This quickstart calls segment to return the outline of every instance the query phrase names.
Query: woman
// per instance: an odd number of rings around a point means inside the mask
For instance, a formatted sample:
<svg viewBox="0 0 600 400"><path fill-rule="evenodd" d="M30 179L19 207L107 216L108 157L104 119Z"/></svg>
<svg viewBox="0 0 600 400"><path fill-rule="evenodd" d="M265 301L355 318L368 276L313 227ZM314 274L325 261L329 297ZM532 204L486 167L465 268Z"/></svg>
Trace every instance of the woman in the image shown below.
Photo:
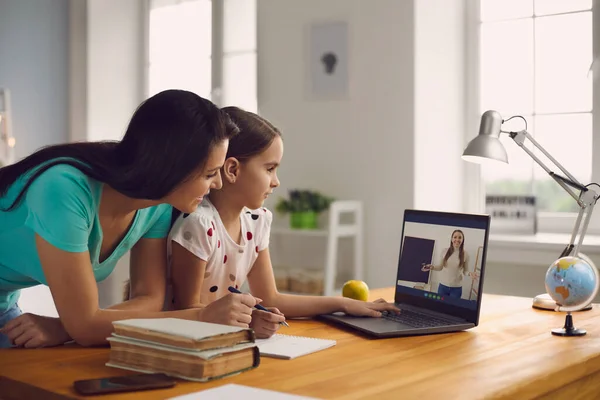
<svg viewBox="0 0 600 400"><path fill-rule="evenodd" d="M451 238L450 246L443 251L444 256L440 265L436 266L432 264L427 264L422 266L422 271L441 271L438 289L438 294L453 298L462 298L463 277L468 274L471 279L476 279L477 274L468 271L469 254L464 249L465 240L464 239L464 233L460 230L453 230Z"/></svg>
<svg viewBox="0 0 600 400"><path fill-rule="evenodd" d="M249 316L256 301L252 296L231 296L212 307L160 313L164 298L166 259L166 239L170 226L172 207L184 212L193 212L211 188L221 188L220 169L224 162L229 140L238 130L228 117L209 101L189 92L170 89L149 98L134 113L123 139L119 142L70 143L41 149L17 163L0 169L0 329L0 347L16 346L35 347L56 345L72 339L83 345L103 344L112 331L112 321L131 318L175 317L218 322L226 309ZM132 299L105 310L99 308L96 282L103 280L112 272L118 259L131 250L130 267ZM48 284L60 318L50 318L22 313L17 305L20 289L39 284Z"/></svg>

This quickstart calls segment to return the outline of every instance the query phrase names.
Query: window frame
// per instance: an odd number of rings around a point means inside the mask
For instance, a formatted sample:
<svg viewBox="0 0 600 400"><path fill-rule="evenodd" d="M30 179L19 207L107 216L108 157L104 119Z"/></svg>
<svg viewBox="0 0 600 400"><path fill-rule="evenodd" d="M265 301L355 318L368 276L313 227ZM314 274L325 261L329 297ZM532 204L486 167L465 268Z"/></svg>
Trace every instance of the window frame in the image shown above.
<svg viewBox="0 0 600 400"><path fill-rule="evenodd" d="M477 135L481 116L479 108L480 104L480 43L481 39L480 18L481 0L467 2L466 53L466 76L470 77L467 81L467 91L466 128L464 143L465 147ZM464 181L469 190L465 191L465 208L471 212L485 213L485 185L479 165L464 162ZM546 212L538 211L537 215L538 233L571 233L577 216L576 212ZM592 138L593 154L600 154L600 77L598 76L593 80L592 87L593 96L592 105ZM591 9L592 15L592 31L594 37L600 37L600 11L600 0L593 0ZM592 182L600 183L600 156L592 157ZM600 234L600 218L598 218L599 209L592 218L587 234ZM592 56L596 63L600 63L600 40L593 40L593 52Z"/></svg>
<svg viewBox="0 0 600 400"><path fill-rule="evenodd" d="M225 0L219 1L211 0L211 16L212 20L211 39L211 83L210 100L219 107L225 106L223 99L224 75L224 59L230 54L224 50L225 36L224 38L224 29L227 16L225 12ZM144 98L149 97L149 72L150 66L149 51L150 43L149 36L150 22L151 0L146 0L143 2L144 22L144 42L143 55L144 59L143 82L143 90ZM173 0L174 3L189 0ZM253 53L257 53L256 45ZM247 111L257 112L257 110L249 110ZM255 20L258 17L254 15Z"/></svg>

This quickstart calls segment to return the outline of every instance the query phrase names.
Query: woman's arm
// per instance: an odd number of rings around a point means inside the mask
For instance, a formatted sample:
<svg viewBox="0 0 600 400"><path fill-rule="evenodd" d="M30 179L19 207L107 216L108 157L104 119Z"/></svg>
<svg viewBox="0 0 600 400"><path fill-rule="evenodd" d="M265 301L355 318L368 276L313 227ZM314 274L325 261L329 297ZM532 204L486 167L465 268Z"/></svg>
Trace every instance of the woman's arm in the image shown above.
<svg viewBox="0 0 600 400"><path fill-rule="evenodd" d="M248 276L248 280L252 295L263 299L262 305L269 307L277 307L287 318L302 317L307 317L341 311L349 314L369 316L381 316L380 312L385 310L392 311L399 311L393 304L382 302L365 302L342 297L314 296L281 294L277 291L268 248L261 251Z"/></svg>
<svg viewBox="0 0 600 400"><path fill-rule="evenodd" d="M31 314L24 314L8 322L1 331L17 346L30 348L52 346L64 343L72 338L80 344L85 346L103 344L113 330L112 321L133 318L160 318L171 317L247 327L250 322L252 309L257 301L249 294L237 295L232 294L216 301L206 307L166 312L138 309L138 306L153 308L156 302L151 287L140 285L141 289L137 293L150 293L146 296L138 297L137 306L133 300L106 310L99 310L97 286L92 272L88 252L74 253L65 252L54 247L37 235L36 242L41 263L57 309L60 315L59 319L39 316ZM246 318L244 322L237 321Z"/></svg>
<svg viewBox="0 0 600 400"><path fill-rule="evenodd" d="M171 282L173 290L175 309L184 309L192 307L203 307L200 302L200 296L207 262L197 257L175 241L172 241L171 268Z"/></svg>
<svg viewBox="0 0 600 400"><path fill-rule="evenodd" d="M443 265L435 266L437 265L431 264L422 264L422 266L421 270L424 271L429 271L431 270L436 271L440 271L443 269Z"/></svg>
<svg viewBox="0 0 600 400"><path fill-rule="evenodd" d="M202 310L193 309L169 312L121 310L103 310L99 308L97 285L94 278L88 252L71 253L58 249L36 234L36 245L42 268L62 323L68 335L78 343L85 346L103 344L113 331L112 322L131 318L149 318L172 317L195 320L200 320L202 316ZM8 329L19 329L15 327L6 325Z"/></svg>
<svg viewBox="0 0 600 400"><path fill-rule="evenodd" d="M432 268L431 269L435 271L441 271L443 269L443 265L436 266L436 265L431 264Z"/></svg>
<svg viewBox="0 0 600 400"><path fill-rule="evenodd" d="M130 262L130 269L132 297L127 301L108 307L109 310L119 310L161 311L164 304L164 296L166 261L166 239L142 239L131 249ZM72 339L66 332L58 317L56 322L52 324L53 328L46 330L51 330L57 338L56 343L65 342ZM50 326L49 320L55 318L46 318L46 323ZM58 336L63 336L59 340Z"/></svg>
<svg viewBox="0 0 600 400"><path fill-rule="evenodd" d="M109 307L109 309L120 310L161 311L164 303L166 280L166 239L146 239L142 238L135 244L130 253L130 269L131 295L130 299L122 303Z"/></svg>

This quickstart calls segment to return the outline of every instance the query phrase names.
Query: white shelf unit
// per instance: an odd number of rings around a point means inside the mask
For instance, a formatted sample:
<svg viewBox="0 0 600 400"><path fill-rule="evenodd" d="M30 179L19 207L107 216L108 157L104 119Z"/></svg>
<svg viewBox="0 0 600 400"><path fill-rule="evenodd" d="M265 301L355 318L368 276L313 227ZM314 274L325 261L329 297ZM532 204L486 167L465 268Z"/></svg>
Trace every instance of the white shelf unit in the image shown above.
<svg viewBox="0 0 600 400"><path fill-rule="evenodd" d="M362 202L346 200L332 202L329 209L329 219L327 229L314 230L306 229L296 229L276 227L272 227L271 234L284 235L292 235L320 237L327 238L327 244L325 258L324 285L324 295L329 296L335 295L335 281L337 270L338 250L339 238L354 237L354 258L353 279L362 280L364 275L363 229L363 209ZM352 223L342 223L341 218L343 214L353 214Z"/></svg>

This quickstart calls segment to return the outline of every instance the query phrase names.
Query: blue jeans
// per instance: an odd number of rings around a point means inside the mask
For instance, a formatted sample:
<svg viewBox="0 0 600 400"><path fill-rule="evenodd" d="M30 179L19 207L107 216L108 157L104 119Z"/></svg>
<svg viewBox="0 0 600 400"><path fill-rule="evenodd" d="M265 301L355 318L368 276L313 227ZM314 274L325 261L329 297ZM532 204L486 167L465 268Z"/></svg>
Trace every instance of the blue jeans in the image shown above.
<svg viewBox="0 0 600 400"><path fill-rule="evenodd" d="M451 287L444 285L440 283L438 287L438 294L452 298L461 298L462 294L462 287Z"/></svg>
<svg viewBox="0 0 600 400"><path fill-rule="evenodd" d="M0 328L2 328L6 323L22 314L21 310L16 304L4 312L0 316ZM7 348L12 347L12 343L11 343L6 335L0 333L0 348Z"/></svg>

